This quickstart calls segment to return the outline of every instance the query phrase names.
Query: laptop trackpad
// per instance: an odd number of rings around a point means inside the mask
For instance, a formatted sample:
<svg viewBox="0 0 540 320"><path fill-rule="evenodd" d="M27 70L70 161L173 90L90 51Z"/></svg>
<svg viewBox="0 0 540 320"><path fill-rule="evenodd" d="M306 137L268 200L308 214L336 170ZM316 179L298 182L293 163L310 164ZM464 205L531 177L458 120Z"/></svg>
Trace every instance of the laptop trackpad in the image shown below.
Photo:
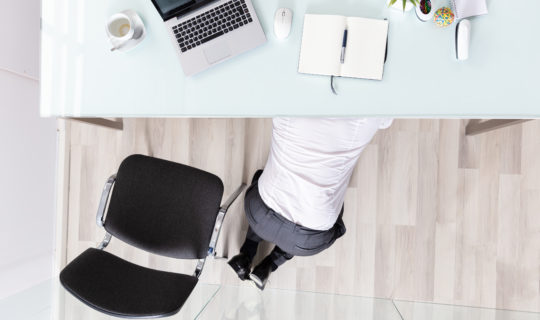
<svg viewBox="0 0 540 320"><path fill-rule="evenodd" d="M213 64L226 58L230 56L231 55L231 51L226 41L222 41L212 45L204 50L205 55L208 63Z"/></svg>

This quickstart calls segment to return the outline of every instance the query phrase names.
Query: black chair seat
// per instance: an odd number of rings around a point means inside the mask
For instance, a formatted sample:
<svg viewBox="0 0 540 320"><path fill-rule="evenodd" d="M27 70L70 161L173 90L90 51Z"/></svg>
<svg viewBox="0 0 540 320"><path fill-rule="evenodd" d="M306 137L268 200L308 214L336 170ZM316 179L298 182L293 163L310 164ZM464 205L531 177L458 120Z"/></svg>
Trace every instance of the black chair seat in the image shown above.
<svg viewBox="0 0 540 320"><path fill-rule="evenodd" d="M188 298L198 281L196 277L150 269L128 262L109 253L101 250L90 248L73 260L60 274L60 280L63 286L71 293L91 307L105 313L116 316L138 318L168 316L177 313Z"/></svg>

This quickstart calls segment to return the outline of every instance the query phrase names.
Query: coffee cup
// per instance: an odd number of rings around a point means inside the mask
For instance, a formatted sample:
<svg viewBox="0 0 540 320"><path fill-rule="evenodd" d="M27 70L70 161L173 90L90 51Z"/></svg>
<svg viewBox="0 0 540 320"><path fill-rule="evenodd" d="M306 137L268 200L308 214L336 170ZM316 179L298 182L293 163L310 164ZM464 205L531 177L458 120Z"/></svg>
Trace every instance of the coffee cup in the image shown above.
<svg viewBox="0 0 540 320"><path fill-rule="evenodd" d="M133 10L128 10L112 15L107 22L106 32L112 45L111 51L130 49L140 42L144 36L144 26L139 16Z"/></svg>

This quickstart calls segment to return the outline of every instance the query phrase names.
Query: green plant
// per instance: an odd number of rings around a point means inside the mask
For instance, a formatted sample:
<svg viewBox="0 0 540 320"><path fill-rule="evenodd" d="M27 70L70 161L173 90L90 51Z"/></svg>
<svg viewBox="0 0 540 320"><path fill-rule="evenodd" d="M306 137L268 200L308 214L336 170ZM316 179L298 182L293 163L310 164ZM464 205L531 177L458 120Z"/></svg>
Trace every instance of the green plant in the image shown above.
<svg viewBox="0 0 540 320"><path fill-rule="evenodd" d="M420 0L399 0L403 2L403 10L405 10L407 2L409 2L413 4L414 6L418 5L419 1ZM395 4L398 0L392 0L389 2L389 6L391 6Z"/></svg>

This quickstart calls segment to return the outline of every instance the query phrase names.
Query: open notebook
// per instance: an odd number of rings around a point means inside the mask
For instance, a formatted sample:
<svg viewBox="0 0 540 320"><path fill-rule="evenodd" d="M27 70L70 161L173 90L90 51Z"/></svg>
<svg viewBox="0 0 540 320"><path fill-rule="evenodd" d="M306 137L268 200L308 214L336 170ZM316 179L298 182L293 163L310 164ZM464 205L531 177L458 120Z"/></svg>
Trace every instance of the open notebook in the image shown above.
<svg viewBox="0 0 540 320"><path fill-rule="evenodd" d="M483 15L488 13L487 5L485 0L452 0L452 3L456 17L457 19L461 19L466 18L473 16Z"/></svg>
<svg viewBox="0 0 540 320"><path fill-rule="evenodd" d="M348 17L333 15L324 15L306 14L304 20L304 27L298 71L302 73L322 75L329 75L367 79L382 80L388 30L388 21L355 17ZM347 44L344 63L340 61L344 29L348 30Z"/></svg>

